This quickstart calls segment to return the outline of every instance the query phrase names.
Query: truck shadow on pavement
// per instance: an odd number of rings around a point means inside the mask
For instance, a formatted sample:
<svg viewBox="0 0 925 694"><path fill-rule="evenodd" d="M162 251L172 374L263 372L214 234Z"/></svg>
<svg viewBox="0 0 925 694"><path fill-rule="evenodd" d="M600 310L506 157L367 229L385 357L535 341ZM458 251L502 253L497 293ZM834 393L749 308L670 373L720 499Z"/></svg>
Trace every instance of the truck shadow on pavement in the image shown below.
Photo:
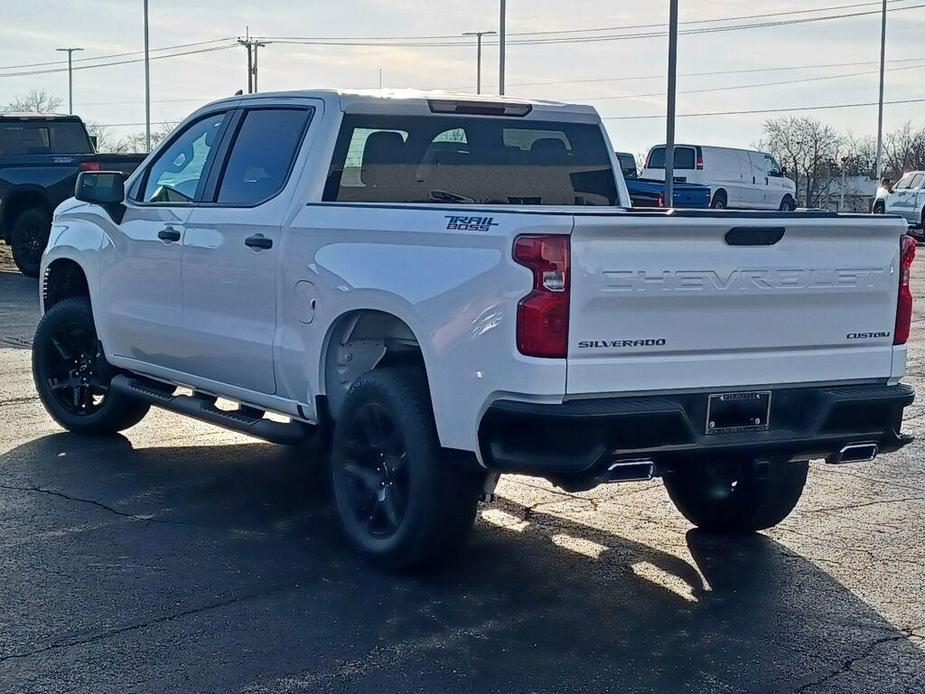
<svg viewBox="0 0 925 694"><path fill-rule="evenodd" d="M896 628L816 565L764 535L721 539L692 530L684 535L665 527L668 551L502 498L493 507L521 521L514 530L479 522L469 548L447 566L422 575L389 575L365 564L341 541L318 462L300 452L262 444L182 446L133 449L128 439L89 440L63 434L38 439L0 455L0 691L184 691L665 692L907 692L925 689L925 659L917 636ZM563 537L591 553L561 547Z"/></svg>

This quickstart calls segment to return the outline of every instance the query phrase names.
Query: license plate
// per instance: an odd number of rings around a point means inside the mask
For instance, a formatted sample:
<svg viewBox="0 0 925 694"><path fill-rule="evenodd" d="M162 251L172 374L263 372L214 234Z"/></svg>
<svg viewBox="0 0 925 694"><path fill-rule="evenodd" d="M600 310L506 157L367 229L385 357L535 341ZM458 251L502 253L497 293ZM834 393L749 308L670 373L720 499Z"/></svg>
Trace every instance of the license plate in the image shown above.
<svg viewBox="0 0 925 694"><path fill-rule="evenodd" d="M709 395L707 410L706 431L707 435L751 431L767 431L769 426L771 391L751 391L714 394Z"/></svg>

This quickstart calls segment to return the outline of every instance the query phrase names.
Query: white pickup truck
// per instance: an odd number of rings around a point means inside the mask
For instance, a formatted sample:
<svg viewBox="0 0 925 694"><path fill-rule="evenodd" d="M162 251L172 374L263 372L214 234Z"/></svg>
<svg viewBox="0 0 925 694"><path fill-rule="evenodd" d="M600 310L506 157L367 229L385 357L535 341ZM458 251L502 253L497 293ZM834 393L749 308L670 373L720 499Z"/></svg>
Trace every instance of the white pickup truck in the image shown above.
<svg viewBox="0 0 925 694"><path fill-rule="evenodd" d="M453 550L468 534L479 498L489 498L501 472L542 476L567 489L580 490L602 483L663 476L669 495L688 520L710 530L748 532L772 526L787 515L801 497L810 458L847 463L898 449L912 438L901 433L902 414L914 393L902 383L911 315L910 270L914 249L899 218L821 213L633 211L605 130L592 107L470 96L306 91L230 98L195 111L126 181L119 173L82 173L74 198L58 207L42 265L42 311L33 347L34 382L49 414L70 431L99 435L132 427L152 404L278 443L331 442L330 471L338 514L349 539L368 555L392 567L424 563Z"/></svg>

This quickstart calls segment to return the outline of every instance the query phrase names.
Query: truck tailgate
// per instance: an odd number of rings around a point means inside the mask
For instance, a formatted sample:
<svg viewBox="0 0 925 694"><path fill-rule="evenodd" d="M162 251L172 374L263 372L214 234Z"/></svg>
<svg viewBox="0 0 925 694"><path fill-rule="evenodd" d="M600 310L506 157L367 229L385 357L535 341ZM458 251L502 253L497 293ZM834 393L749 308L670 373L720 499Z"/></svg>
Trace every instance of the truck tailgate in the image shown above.
<svg viewBox="0 0 925 694"><path fill-rule="evenodd" d="M891 377L902 223L895 219L866 217L732 216L725 215L681 217L629 214L576 216L571 242L572 269L567 380L568 394L616 393L880 379Z"/></svg>

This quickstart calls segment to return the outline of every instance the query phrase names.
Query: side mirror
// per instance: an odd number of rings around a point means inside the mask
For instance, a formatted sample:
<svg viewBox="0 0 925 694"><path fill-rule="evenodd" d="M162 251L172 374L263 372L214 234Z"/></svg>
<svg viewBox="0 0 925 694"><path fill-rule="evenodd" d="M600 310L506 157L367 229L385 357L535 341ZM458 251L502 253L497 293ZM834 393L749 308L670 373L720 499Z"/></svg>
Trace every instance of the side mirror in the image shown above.
<svg viewBox="0 0 925 694"><path fill-rule="evenodd" d="M78 175L75 188L75 198L81 201L98 204L104 206L123 203L125 197L124 184L124 175L120 172L83 172Z"/></svg>
<svg viewBox="0 0 925 694"><path fill-rule="evenodd" d="M78 174L75 189L75 198L81 201L101 205L116 223L121 223L125 210L123 203L125 198L124 175L120 172L98 172L91 171Z"/></svg>

